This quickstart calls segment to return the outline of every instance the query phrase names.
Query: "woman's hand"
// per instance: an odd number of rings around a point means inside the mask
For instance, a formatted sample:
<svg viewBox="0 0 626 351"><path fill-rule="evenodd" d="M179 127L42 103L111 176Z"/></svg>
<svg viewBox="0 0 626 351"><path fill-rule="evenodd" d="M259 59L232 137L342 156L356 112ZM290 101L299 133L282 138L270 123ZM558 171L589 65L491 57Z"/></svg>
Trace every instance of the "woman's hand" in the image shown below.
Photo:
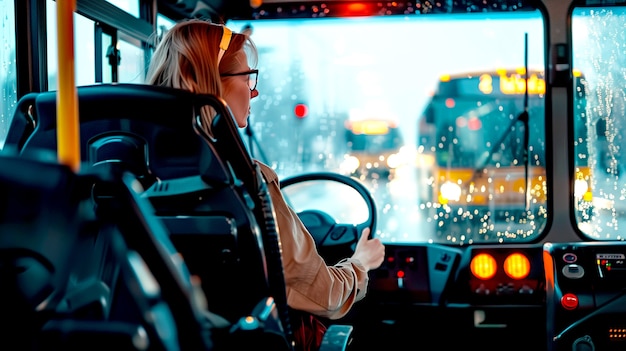
<svg viewBox="0 0 626 351"><path fill-rule="evenodd" d="M367 271L380 267L384 259L385 253L385 248L379 238L369 239L370 228L365 228L357 244L352 258L357 260L364 266Z"/></svg>

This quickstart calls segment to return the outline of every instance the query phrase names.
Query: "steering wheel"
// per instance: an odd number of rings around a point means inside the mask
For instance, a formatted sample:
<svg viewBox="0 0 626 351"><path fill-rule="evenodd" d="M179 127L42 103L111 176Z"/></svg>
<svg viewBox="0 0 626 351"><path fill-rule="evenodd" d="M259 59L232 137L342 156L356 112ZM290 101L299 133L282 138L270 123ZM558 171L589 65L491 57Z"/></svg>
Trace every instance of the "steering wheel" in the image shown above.
<svg viewBox="0 0 626 351"><path fill-rule="evenodd" d="M316 243L318 251L328 264L335 264L340 260L351 256L362 233L365 228L370 228L370 238L374 236L377 219L377 210L375 201L370 192L363 183L355 178L332 172L313 172L284 178L280 183L281 190L288 203L296 210L300 219L313 237ZM333 215L329 214L329 210L322 210L311 204L315 201L306 201L307 208L302 209L294 203L294 194L298 194L306 190L307 195L326 195L325 208L329 205L335 206L340 211L332 211ZM363 221L356 223L349 223L337 222L337 218L346 212L359 207L358 201L362 201L360 215L366 217Z"/></svg>

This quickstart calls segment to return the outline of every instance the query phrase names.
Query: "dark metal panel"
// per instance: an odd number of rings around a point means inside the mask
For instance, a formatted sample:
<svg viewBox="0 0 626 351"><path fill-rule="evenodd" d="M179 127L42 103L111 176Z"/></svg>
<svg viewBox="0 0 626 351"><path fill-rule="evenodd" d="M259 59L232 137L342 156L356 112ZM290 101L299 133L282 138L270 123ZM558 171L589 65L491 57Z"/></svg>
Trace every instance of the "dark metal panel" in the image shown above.
<svg viewBox="0 0 626 351"><path fill-rule="evenodd" d="M47 90L47 62L45 2L37 0L28 0L26 1L15 1L16 64L18 81L17 82L17 97L20 98L31 91L39 92Z"/></svg>
<svg viewBox="0 0 626 351"><path fill-rule="evenodd" d="M149 40L153 32L153 27L148 21L134 17L121 9L109 3L102 0L77 0L76 12L95 21L101 22L122 31L135 38L144 42Z"/></svg>
<svg viewBox="0 0 626 351"><path fill-rule="evenodd" d="M214 11L213 17L215 21L219 21L226 22L226 20L236 17L248 17L252 13L251 0L198 0L202 3L207 6Z"/></svg>

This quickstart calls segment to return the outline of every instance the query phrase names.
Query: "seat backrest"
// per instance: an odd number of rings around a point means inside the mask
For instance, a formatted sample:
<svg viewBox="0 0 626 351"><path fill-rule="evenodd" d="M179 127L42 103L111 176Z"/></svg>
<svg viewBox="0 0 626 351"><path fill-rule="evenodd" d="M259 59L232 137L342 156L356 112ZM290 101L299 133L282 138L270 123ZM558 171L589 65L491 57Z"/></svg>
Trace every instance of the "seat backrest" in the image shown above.
<svg viewBox="0 0 626 351"><path fill-rule="evenodd" d="M198 96L186 91L139 84L106 84L77 88L79 116L81 157L84 167L96 167L118 175L126 171L132 172L141 182L145 190L141 196L149 200L156 214L166 226L171 240L193 274L199 276L208 300L210 310L234 322L253 309L257 303L269 294L265 256L259 226L251 210L255 205L241 181L235 177L229 165L223 161L207 138L200 135L195 121L202 106L213 106L223 102L211 96ZM56 151L57 143L56 92L32 93L20 100L9 132L12 136L5 147L15 149L23 155L42 149ZM221 283L216 289L215 281Z"/></svg>
<svg viewBox="0 0 626 351"><path fill-rule="evenodd" d="M225 320L219 325L210 324L190 297L194 289L183 262L175 262L175 251L162 224L155 218L147 200L139 198L131 188L135 177L125 172L123 180L99 173L76 174L66 166L53 162L48 154L30 153L27 157L3 153L0 157L0 287L0 348L16 348L34 350L100 348L150 350L210 350L210 330L226 327ZM100 197L102 187L115 190L116 197Z"/></svg>
<svg viewBox="0 0 626 351"><path fill-rule="evenodd" d="M33 114L35 100L40 93L29 93L22 97L18 102L15 109L14 116L11 120L7 133L5 141L5 148L9 148L13 151L17 150L17 151L21 150L26 140L32 133L35 127L35 122Z"/></svg>
<svg viewBox="0 0 626 351"><path fill-rule="evenodd" d="M79 190L80 187L69 168L33 159L26 159L4 156L0 158L0 288L0 316L1 324L0 333L5 337L24 337L38 328L36 315L46 314L60 302L66 290L66 285L74 262L72 253L79 247L80 236L82 204L87 200Z"/></svg>
<svg viewBox="0 0 626 351"><path fill-rule="evenodd" d="M248 192L252 194L253 208L253 214L260 225L261 235L268 267L268 274L269 292L274 298L287 340L294 345L295 340L291 323L291 311L287 303L286 283L284 273L280 243L274 209L267 185L258 165L244 143L228 107L224 102L215 105L216 115L212 120L211 129L216 137L210 139L217 152L233 171L236 177L242 180Z"/></svg>
<svg viewBox="0 0 626 351"><path fill-rule="evenodd" d="M177 178L199 174L199 167L220 167L209 163L215 160L205 148L192 127L195 114L194 95L185 91L138 84L105 84L81 87L77 89L78 105L80 120L80 144L81 160L88 165L103 163L124 163L124 168L131 170L139 177L166 179ZM18 103L5 146L23 153L35 149L57 150L57 126L56 91L26 94ZM227 173L223 172L206 172L205 176L222 177ZM216 181L226 181L222 178ZM199 156L203 162L199 163Z"/></svg>
<svg viewBox="0 0 626 351"><path fill-rule="evenodd" d="M285 339L276 343L282 347L283 341L293 345L294 338L291 328L279 239L268 189L257 165L247 150L230 112L224 101L212 95L195 95L185 91L148 85L114 84L78 88L80 124L80 146L82 162L90 168L101 170L118 179L129 171L144 187L141 197L149 200L154 215L165 225L167 233L177 252L181 254L191 273L200 277L205 294L209 299L209 310L227 318L228 322L240 325L240 318L249 316L249 311L257 311L270 297L280 320L279 329L263 335L284 334ZM19 101L5 146L24 155L43 149L56 152L56 94L52 92L29 94ZM200 123L199 110L209 105L215 113L212 128L216 137L206 136ZM239 330L248 330L249 326L245 321ZM103 199L112 190L105 187Z"/></svg>
<svg viewBox="0 0 626 351"><path fill-rule="evenodd" d="M205 310L194 297L197 293L185 262L181 260L165 226L155 213L148 200L139 196L137 178L130 172L125 172L118 178L105 174L97 179L107 178L105 182L94 183L94 188L104 185L106 191L95 190L93 198L96 213L111 243L113 260L120 263L120 282L111 302L111 314L104 323L100 323L99 335L114 334L111 322L145 326L149 340L158 345L150 349L181 350L209 350L213 349L212 332L228 327L228 321ZM102 174L102 169L96 168L97 174ZM214 319L206 319L210 313Z"/></svg>

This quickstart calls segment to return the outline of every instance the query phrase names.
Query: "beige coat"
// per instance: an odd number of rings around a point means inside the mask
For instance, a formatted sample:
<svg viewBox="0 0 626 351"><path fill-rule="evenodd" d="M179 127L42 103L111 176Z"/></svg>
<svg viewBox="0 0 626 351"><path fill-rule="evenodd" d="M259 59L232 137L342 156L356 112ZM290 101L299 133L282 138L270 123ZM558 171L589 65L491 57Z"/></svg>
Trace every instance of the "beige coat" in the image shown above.
<svg viewBox="0 0 626 351"><path fill-rule="evenodd" d="M368 279L367 273L359 261L351 258L345 259L333 266L327 266L323 259L317 252L314 240L298 217L294 210L289 207L282 196L277 175L274 170L262 163L257 161L262 173L268 184L268 188L277 219L277 229L279 234L287 293L287 302L290 307L312 313L319 316L334 319L340 318L347 314L355 302L361 300L366 294Z"/></svg>

